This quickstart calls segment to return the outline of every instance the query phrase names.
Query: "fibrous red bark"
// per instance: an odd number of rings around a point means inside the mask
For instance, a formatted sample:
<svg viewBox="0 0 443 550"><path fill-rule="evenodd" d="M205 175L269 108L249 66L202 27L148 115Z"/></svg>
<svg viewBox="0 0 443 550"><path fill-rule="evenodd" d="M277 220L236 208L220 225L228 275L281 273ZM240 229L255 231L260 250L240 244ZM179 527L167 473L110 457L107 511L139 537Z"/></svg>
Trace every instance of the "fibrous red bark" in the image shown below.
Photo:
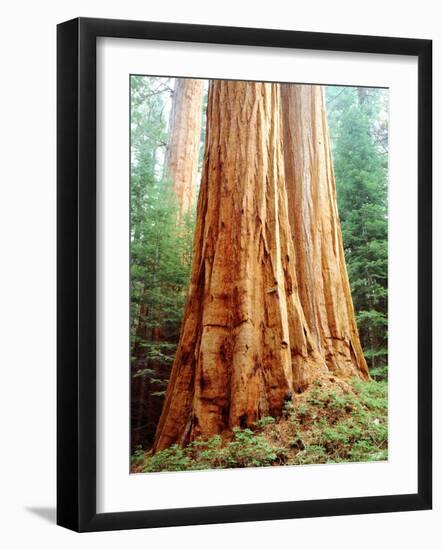
<svg viewBox="0 0 443 550"><path fill-rule="evenodd" d="M331 371L339 377L359 376L367 380L369 376L358 333L345 261L341 230L336 199L336 191L323 88L319 86L281 84L285 173L285 178L289 207L289 216L296 256L296 268L300 299L311 332L317 346Z"/></svg>
<svg viewBox="0 0 443 550"><path fill-rule="evenodd" d="M311 336L299 299L284 177L279 85L253 82L215 81L209 85L206 144L202 179L198 204L190 288L180 337L162 414L157 429L154 450L160 450L174 443L183 444L198 437L206 438L234 428L250 426L263 415L278 416L294 391L302 391L311 380L328 369Z"/></svg>

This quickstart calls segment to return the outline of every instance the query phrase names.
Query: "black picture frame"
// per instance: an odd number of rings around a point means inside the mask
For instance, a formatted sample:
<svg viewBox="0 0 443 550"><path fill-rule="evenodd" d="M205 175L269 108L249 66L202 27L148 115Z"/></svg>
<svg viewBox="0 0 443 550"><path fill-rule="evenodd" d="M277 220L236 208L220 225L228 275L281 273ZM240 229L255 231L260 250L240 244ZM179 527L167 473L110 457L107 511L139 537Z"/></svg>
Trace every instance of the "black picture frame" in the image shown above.
<svg viewBox="0 0 443 550"><path fill-rule="evenodd" d="M432 169L432 42L428 40L213 26L82 18L58 24L57 35L58 58L57 63L57 149L58 215L57 268L58 272L57 377L57 524L79 532L308 517L431 509L432 505L432 381L431 377L432 345L432 185L431 181ZM96 37L108 37L256 46L416 56L418 60L418 394L418 490L416 494L236 505L110 513L96 513L96 52Z"/></svg>

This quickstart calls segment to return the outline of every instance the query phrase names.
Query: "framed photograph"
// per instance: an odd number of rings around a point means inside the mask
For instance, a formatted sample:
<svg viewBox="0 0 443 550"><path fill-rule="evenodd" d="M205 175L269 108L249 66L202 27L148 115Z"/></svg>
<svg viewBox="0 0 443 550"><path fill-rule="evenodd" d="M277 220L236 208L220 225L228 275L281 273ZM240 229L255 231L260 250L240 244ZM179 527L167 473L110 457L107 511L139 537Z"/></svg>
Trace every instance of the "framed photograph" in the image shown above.
<svg viewBox="0 0 443 550"><path fill-rule="evenodd" d="M57 523L76 532L430 509L432 505L431 351L432 347L431 284L431 166L432 42L427 40L81 18L58 25L58 502Z"/></svg>

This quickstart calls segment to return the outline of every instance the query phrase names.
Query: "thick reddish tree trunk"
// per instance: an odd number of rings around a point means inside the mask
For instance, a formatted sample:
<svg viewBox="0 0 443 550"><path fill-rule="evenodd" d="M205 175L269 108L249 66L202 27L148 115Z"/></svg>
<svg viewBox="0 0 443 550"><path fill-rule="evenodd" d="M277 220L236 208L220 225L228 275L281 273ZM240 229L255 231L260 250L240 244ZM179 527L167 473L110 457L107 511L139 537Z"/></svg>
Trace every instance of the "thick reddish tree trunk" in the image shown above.
<svg viewBox="0 0 443 550"><path fill-rule="evenodd" d="M328 369L316 348L302 311L297 290L294 249L290 232L284 176L280 108L280 93L278 84L225 81L214 81L209 86L206 144L202 180L198 204L190 289L180 337L162 414L157 430L154 450L160 450L174 443L183 444L200 436L205 438L231 430L234 426L247 427L264 415L278 416L294 391L302 391L312 379Z"/></svg>
<svg viewBox="0 0 443 550"><path fill-rule="evenodd" d="M289 216L296 256L296 266L300 299L312 335L330 370L340 377L358 376L368 379L368 370L359 339L346 267L337 205L334 175L323 88L319 86L283 84L281 88L286 189L288 194Z"/></svg>
<svg viewBox="0 0 443 550"><path fill-rule="evenodd" d="M195 79L177 78L175 82L175 86L169 124L169 136L165 161L165 173L172 180L174 192L178 202L178 219L181 220L185 214L189 212L194 204L196 183L198 171L198 162L203 101L204 81Z"/></svg>

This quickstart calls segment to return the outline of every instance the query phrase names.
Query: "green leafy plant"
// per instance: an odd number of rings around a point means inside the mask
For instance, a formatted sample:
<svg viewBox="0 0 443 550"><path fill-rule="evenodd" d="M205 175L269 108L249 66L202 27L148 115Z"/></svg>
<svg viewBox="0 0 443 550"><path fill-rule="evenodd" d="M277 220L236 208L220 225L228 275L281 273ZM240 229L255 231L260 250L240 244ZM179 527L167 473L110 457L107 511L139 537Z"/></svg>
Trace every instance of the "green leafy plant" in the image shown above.
<svg viewBox="0 0 443 550"><path fill-rule="evenodd" d="M176 445L154 454L137 449L132 457L133 471L146 472L237 468L329 463L386 460L388 455L387 396L387 383L383 381L365 381L354 379L348 391L319 383L313 384L311 388L295 402L286 402L281 418L266 416L255 422L253 429L234 428L230 439L217 435L207 440L197 440L184 447Z"/></svg>

